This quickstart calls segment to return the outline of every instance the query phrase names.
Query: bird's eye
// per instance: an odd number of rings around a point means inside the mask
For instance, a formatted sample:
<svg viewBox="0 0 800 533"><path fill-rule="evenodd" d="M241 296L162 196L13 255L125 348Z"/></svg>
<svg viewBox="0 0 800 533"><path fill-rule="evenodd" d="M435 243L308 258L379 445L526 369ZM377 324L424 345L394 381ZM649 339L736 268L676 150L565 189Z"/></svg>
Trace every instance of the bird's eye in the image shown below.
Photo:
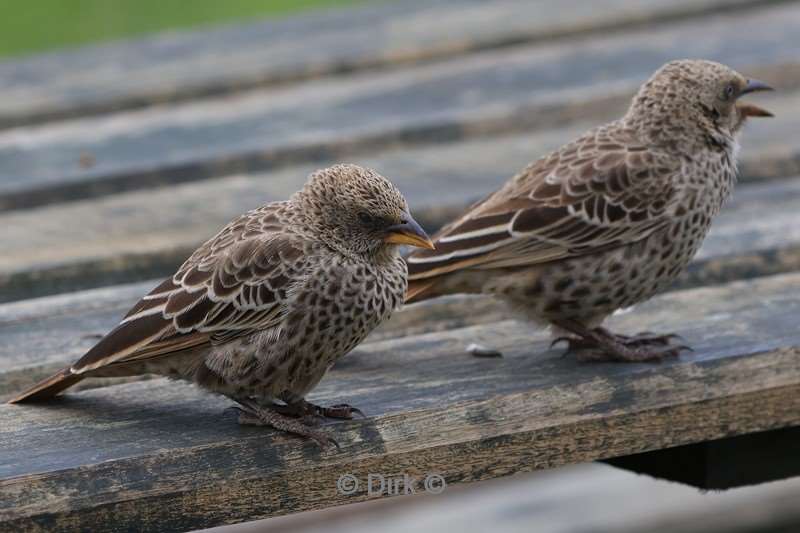
<svg viewBox="0 0 800 533"><path fill-rule="evenodd" d="M727 100L731 99L734 95L735 91L735 88L733 84L728 84L725 89L724 96L726 100Z"/></svg>
<svg viewBox="0 0 800 533"><path fill-rule="evenodd" d="M369 214L365 212L360 212L358 215L359 220L364 224L372 224L374 221L373 217Z"/></svg>

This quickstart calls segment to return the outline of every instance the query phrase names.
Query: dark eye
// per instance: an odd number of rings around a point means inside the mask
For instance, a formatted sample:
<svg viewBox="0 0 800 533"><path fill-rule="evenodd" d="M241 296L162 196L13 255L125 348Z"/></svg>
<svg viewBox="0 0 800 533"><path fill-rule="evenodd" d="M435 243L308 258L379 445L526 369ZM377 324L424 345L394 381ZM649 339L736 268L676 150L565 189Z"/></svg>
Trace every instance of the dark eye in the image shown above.
<svg viewBox="0 0 800 533"><path fill-rule="evenodd" d="M358 215L359 220L364 224L373 224L374 220L372 216L369 214L365 212L360 212Z"/></svg>
<svg viewBox="0 0 800 533"><path fill-rule="evenodd" d="M725 90L724 95L726 100L730 99L734 96L735 92L735 88L733 84L728 84L725 88Z"/></svg>

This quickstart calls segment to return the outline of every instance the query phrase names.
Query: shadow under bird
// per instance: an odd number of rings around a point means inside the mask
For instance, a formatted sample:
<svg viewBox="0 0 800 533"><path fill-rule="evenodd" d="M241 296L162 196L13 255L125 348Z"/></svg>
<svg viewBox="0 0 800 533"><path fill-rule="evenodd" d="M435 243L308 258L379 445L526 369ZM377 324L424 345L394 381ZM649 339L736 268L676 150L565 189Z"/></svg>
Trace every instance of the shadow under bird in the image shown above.
<svg viewBox="0 0 800 533"><path fill-rule="evenodd" d="M313 173L305 186L287 201L270 203L236 218L191 255L175 274L142 298L115 327L78 361L13 399L10 404L49 399L84 378L157 374L190 381L206 389L227 396L239 404L239 423L269 426L311 438L322 445L336 442L314 426L319 417L348 418L360 411L345 404L322 408L303 399L314 388L335 361L350 351L401 304L407 287L407 269L398 251L401 244L432 248L430 239L410 215L404 196L387 180L372 170L352 165L339 165Z"/></svg>
<svg viewBox="0 0 800 533"><path fill-rule="evenodd" d="M434 235L435 250L415 251L409 258L408 303L452 293L486 293L501 297L526 318L553 326L557 341L566 341L582 360L645 361L676 354L688 347L675 344L677 336L645 333L634 336L615 334L602 327L603 320L616 311L643 302L668 287L694 256L735 183L739 133L747 118L772 116L768 111L740 100L745 94L772 89L761 81L749 79L721 64L704 60L677 60L665 64L639 89L624 117L592 130L533 163Z"/></svg>

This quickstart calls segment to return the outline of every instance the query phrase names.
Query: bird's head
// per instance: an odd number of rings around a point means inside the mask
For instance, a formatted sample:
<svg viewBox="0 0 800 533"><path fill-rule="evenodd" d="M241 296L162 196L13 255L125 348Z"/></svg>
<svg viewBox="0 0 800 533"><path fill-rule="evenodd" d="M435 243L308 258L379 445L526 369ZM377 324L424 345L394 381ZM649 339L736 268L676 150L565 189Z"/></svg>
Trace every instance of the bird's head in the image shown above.
<svg viewBox="0 0 800 533"><path fill-rule="evenodd" d="M727 66L707 60L676 60L668 63L662 67L642 86L634 99L626 117L631 122L646 129L648 133L657 138L682 139L692 142L698 140L718 143L731 143L748 117L772 117L771 113L753 104L741 101L741 97L753 92L772 90L766 83L745 77Z"/></svg>
<svg viewBox="0 0 800 533"><path fill-rule="evenodd" d="M350 164L340 164L312 173L304 188L293 197L302 210L309 231L332 247L345 253L373 256L386 252L394 252L402 244L432 249L433 245L427 234L412 217L405 199L396 187L385 178L373 170Z"/></svg>

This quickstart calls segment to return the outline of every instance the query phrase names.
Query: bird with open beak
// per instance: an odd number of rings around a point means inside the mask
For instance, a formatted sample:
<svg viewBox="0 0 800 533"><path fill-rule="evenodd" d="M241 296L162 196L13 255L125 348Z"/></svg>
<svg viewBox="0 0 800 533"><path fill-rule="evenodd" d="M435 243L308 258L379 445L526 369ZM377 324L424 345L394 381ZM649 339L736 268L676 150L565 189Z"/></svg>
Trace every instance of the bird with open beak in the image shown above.
<svg viewBox="0 0 800 533"><path fill-rule="evenodd" d="M624 117L590 131L531 164L488 197L474 205L434 236L435 250L419 250L409 256L409 302L452 293L488 293L507 300L525 318L553 326L554 334L585 360L646 361L678 354L684 346L673 345L674 335L639 334L633 336L614 334L601 325L614 311L641 303L668 287L684 269L698 249L735 183L739 133L747 118L772 116L768 111L741 99L748 94L771 89L763 82L747 78L727 66L704 60L678 60L666 64L641 86Z"/></svg>
<svg viewBox="0 0 800 533"><path fill-rule="evenodd" d="M398 250L402 244L432 249L433 243L411 215L403 195L387 180L374 171L353 165L338 165L312 173L305 187L286 201L270 203L236 218L192 254L177 272L141 299L113 330L76 362L12 400L11 404L49 399L84 378L158 374L192 382L206 389L227 396L239 404L239 423L265 425L315 439L321 446L334 441L325 433L309 425L318 417L351 418L358 410L345 404L322 408L303 399L338 359L350 351L402 304L407 285L407 267Z"/></svg>

